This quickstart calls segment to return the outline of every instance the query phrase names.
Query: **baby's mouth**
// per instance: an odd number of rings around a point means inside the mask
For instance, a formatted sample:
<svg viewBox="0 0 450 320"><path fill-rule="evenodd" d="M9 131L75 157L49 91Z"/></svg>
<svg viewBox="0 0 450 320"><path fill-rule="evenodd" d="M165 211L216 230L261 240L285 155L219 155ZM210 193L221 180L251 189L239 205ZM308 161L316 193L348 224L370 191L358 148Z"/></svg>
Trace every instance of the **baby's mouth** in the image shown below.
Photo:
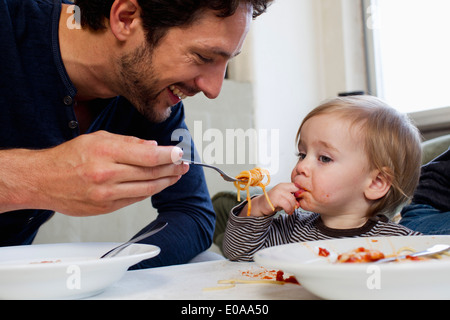
<svg viewBox="0 0 450 320"><path fill-rule="evenodd" d="M179 88L175 87L175 85L171 85L170 87L169 85L169 89L173 92L172 93L177 96L181 99L185 99L187 96L186 94L182 92Z"/></svg>
<svg viewBox="0 0 450 320"><path fill-rule="evenodd" d="M297 199L301 197L301 195L306 191L302 190L298 190L300 191L296 191L294 194L294 197Z"/></svg>
<svg viewBox="0 0 450 320"><path fill-rule="evenodd" d="M303 193L310 191L302 187L296 185L299 190L295 192L294 193L294 197L297 199L302 197Z"/></svg>

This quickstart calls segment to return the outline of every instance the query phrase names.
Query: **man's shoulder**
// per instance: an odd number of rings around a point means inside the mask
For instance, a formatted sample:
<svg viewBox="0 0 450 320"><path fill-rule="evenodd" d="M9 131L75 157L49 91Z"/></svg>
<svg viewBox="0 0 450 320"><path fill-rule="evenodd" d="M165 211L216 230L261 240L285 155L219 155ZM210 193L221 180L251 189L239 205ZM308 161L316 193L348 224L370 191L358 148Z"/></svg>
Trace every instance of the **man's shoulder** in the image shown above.
<svg viewBox="0 0 450 320"><path fill-rule="evenodd" d="M0 32L12 35L17 39L22 40L27 37L39 37L39 33L43 36L48 37L48 35L42 32L42 28L51 28L51 22L54 11L55 5L59 3L51 0L0 0ZM1 41L5 40L3 36Z"/></svg>
<svg viewBox="0 0 450 320"><path fill-rule="evenodd" d="M13 16L17 18L23 17L29 15L35 14L39 12L46 12L48 9L52 9L56 4L60 4L62 2L57 2L53 0L0 0L0 8L8 10L2 10L1 13L3 15L9 14L7 15Z"/></svg>

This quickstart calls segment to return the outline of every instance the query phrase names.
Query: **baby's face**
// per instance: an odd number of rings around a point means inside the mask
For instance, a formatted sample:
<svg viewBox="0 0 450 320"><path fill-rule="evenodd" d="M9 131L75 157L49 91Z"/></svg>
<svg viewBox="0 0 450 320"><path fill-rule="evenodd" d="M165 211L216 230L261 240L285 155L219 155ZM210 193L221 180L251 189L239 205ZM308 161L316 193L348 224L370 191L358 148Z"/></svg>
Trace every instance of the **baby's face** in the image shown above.
<svg viewBox="0 0 450 320"><path fill-rule="evenodd" d="M365 213L369 205L364 193L371 182L369 163L363 147L363 139L358 126L351 126L349 121L333 115L317 115L306 121L301 130L298 149L299 153L299 159L292 172L291 179L299 188L304 190L299 201L301 207L305 210L325 214L339 215L363 209Z"/></svg>

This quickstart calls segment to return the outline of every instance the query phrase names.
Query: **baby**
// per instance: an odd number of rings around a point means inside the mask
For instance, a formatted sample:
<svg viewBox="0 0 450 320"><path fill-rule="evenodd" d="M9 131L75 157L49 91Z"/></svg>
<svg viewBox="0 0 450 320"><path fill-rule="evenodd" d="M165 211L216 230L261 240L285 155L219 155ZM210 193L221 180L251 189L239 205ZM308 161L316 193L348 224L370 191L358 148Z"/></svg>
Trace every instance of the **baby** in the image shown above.
<svg viewBox="0 0 450 320"><path fill-rule="evenodd" d="M377 98L369 96L354 96L334 99L323 104L311 111L304 119L298 131L296 139L298 143L298 161L291 174L291 183L280 183L267 192L274 207L274 212L264 196L257 196L251 199L251 214L247 217L247 200L233 208L227 226L224 239L224 254L231 260L250 261L258 250L268 247L287 243L347 237L392 236L419 235L421 234L389 221L386 215L391 215L413 195L420 173L421 153L420 136L417 129L407 118ZM284 210L286 214L273 216L279 210Z"/></svg>

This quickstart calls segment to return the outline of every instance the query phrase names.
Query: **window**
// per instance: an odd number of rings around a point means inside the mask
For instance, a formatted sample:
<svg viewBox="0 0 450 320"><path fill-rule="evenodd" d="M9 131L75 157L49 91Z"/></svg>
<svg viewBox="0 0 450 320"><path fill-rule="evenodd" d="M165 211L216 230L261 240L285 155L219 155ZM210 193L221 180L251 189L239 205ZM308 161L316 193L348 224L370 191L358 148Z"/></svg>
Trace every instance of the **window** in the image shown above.
<svg viewBox="0 0 450 320"><path fill-rule="evenodd" d="M450 71L450 20L448 16L450 12L450 0L363 0L368 61L369 85L370 93L380 97L399 110L406 113L415 113L433 109L441 111L448 116L450 112Z"/></svg>

